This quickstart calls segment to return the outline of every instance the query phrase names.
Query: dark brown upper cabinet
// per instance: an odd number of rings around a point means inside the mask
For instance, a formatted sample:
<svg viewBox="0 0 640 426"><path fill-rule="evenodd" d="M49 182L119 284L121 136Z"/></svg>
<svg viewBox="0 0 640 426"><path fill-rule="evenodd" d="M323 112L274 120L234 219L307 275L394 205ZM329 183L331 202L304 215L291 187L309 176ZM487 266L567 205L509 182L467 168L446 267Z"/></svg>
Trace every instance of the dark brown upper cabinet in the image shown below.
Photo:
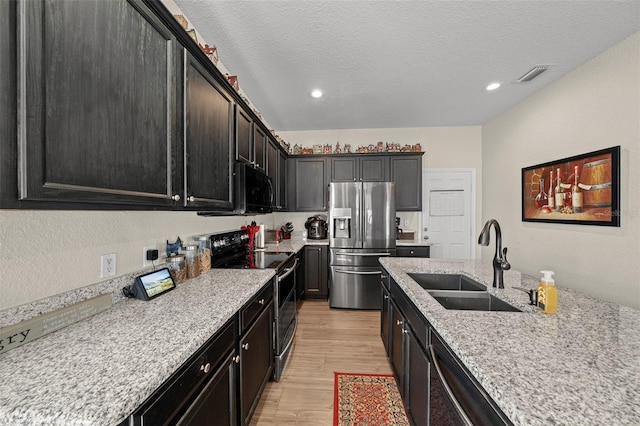
<svg viewBox="0 0 640 426"><path fill-rule="evenodd" d="M337 182L360 181L374 181L381 182L386 180L389 160L387 156L383 155L379 155L355 154L357 155L335 157L331 157L331 182Z"/></svg>
<svg viewBox="0 0 640 426"><path fill-rule="evenodd" d="M183 206L201 209L211 207L217 210L233 210L232 187L233 131L233 100L220 86L193 55L185 53L186 60L184 87L185 112L184 159L184 191Z"/></svg>
<svg viewBox="0 0 640 426"><path fill-rule="evenodd" d="M423 153L417 153L415 154L410 154L394 155L390 156L390 181L395 182L396 192L396 211L422 211L422 157Z"/></svg>
<svg viewBox="0 0 640 426"><path fill-rule="evenodd" d="M16 13L18 27L25 29L18 32L18 107L17 115L18 131L16 152L18 200L117 205L130 205L165 208L178 205L180 194L180 175L175 160L181 146L176 125L176 102L179 95L177 77L180 64L176 39L169 29L140 1L101 1L79 2L43 0L21 2Z"/></svg>
<svg viewBox="0 0 640 426"><path fill-rule="evenodd" d="M265 172L267 168L266 163L266 148L267 140L265 132L258 126L254 123L253 143L254 147L254 155L252 160L256 168L262 169Z"/></svg>
<svg viewBox="0 0 640 426"><path fill-rule="evenodd" d="M236 160L251 163L253 162L253 146L252 141L253 137L252 133L253 123L251 116L239 105L236 105L235 112L236 147Z"/></svg>

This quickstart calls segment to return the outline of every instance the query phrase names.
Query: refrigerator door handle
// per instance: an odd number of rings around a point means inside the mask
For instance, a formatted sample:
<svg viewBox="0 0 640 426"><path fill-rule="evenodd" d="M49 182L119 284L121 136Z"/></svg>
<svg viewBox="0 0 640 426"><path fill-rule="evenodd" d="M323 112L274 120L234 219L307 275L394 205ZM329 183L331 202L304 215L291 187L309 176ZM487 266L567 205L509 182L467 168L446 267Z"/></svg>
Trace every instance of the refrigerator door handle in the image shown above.
<svg viewBox="0 0 640 426"><path fill-rule="evenodd" d="M376 257L385 256L391 256L391 253L386 252L378 253L353 253L337 252L336 255L345 256L363 257L368 256L378 256Z"/></svg>
<svg viewBox="0 0 640 426"><path fill-rule="evenodd" d="M336 269L335 271L336 273L340 273L356 275L381 275L381 271L362 271L360 272L356 271L352 271L340 269Z"/></svg>

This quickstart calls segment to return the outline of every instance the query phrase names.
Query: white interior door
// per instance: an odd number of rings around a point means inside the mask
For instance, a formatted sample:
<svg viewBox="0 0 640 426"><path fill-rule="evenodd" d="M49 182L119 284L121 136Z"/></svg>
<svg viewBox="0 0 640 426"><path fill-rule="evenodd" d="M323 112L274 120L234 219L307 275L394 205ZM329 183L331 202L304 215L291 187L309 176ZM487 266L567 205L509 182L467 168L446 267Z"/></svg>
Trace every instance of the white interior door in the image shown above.
<svg viewBox="0 0 640 426"><path fill-rule="evenodd" d="M475 169L431 169L423 172L423 186L422 237L424 242L431 243L431 258L460 259L475 259Z"/></svg>

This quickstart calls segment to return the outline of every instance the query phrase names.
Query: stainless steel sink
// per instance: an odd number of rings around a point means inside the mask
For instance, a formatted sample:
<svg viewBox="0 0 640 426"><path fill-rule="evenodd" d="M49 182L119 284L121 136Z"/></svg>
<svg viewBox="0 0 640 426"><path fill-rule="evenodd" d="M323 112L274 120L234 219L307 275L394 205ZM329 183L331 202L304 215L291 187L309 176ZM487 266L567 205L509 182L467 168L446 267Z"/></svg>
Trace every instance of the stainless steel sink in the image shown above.
<svg viewBox="0 0 640 426"><path fill-rule="evenodd" d="M463 275L457 274L445 274L423 273L409 273L407 274L423 288L427 290L442 290L475 291L486 291L486 286Z"/></svg>
<svg viewBox="0 0 640 426"><path fill-rule="evenodd" d="M522 312L521 310L498 298L487 292L469 291L444 291L434 290L428 292L445 308L451 310L464 310L487 311L501 311Z"/></svg>

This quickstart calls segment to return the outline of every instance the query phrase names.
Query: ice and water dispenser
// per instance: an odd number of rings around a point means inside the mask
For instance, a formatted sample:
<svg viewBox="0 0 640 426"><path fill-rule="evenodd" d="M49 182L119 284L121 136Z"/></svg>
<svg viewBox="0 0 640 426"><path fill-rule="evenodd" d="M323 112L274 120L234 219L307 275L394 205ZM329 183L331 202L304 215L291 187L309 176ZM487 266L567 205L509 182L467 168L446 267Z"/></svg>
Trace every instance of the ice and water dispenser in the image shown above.
<svg viewBox="0 0 640 426"><path fill-rule="evenodd" d="M333 211L333 238L344 238L348 239L351 238L351 229L352 217L351 208L335 208Z"/></svg>

